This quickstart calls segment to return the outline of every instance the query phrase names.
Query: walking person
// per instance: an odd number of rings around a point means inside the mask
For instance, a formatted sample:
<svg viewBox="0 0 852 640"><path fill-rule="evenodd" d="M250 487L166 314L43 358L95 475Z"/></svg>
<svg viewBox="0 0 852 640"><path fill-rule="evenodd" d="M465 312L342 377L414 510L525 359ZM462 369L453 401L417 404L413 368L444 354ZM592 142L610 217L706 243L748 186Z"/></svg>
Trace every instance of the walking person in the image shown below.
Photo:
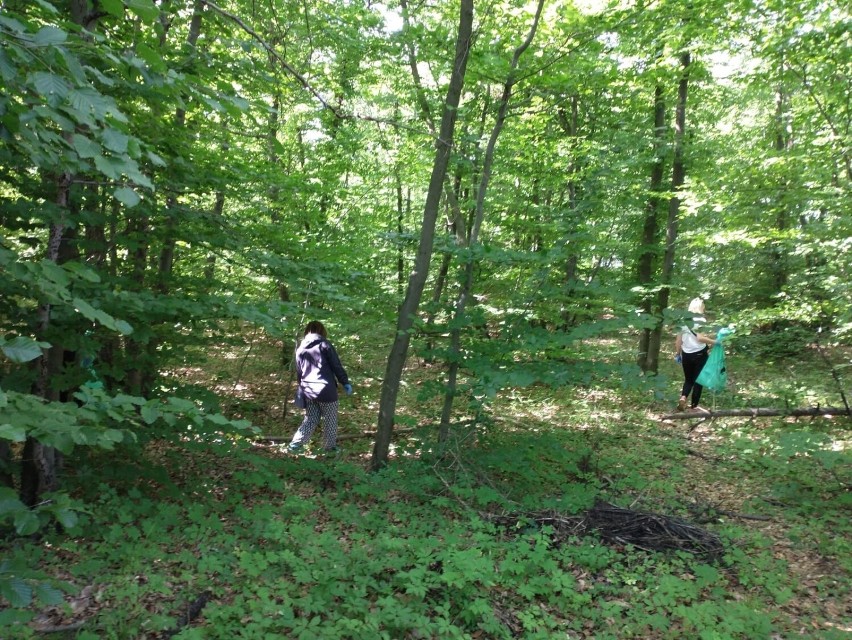
<svg viewBox="0 0 852 640"><path fill-rule="evenodd" d="M311 321L305 327L303 339L296 351L297 398L301 395L304 400L305 417L293 437L289 447L290 452L298 452L309 441L319 423L323 421L323 449L327 452L334 452L337 447L338 390L337 381L341 384L348 395L352 393L352 386L333 345L328 341L326 327L320 321Z"/></svg>
<svg viewBox="0 0 852 640"><path fill-rule="evenodd" d="M705 308L704 300L697 297L690 302L688 311L693 314L691 322L682 326L676 338L675 344L676 360L682 364L684 380L677 410L684 411L689 405L690 411L699 412L706 411L699 406L703 388L696 381L709 356L709 352L715 342L715 336L704 334L697 331L707 322L704 316Z"/></svg>

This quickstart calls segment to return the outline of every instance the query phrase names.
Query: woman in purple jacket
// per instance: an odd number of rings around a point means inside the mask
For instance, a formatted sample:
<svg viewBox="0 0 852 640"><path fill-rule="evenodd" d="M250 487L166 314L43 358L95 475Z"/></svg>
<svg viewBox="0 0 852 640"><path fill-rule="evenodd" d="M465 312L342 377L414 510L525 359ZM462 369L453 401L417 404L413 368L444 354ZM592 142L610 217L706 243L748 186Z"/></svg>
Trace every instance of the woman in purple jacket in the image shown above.
<svg viewBox="0 0 852 640"><path fill-rule="evenodd" d="M299 451L312 436L321 419L323 423L323 446L326 451L336 451L338 400L337 381L339 381L348 395L352 393L352 388L347 375L333 346L327 339L327 330L320 321L311 321L305 327L303 339L296 351L297 395L301 395L305 402L305 416L289 446L290 451Z"/></svg>

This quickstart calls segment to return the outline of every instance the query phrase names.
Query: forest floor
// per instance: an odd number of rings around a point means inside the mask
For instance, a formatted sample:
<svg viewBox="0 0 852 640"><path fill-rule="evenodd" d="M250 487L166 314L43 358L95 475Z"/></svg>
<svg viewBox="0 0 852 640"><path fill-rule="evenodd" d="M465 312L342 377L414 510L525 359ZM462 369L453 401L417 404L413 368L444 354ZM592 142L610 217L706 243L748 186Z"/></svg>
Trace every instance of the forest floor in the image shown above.
<svg viewBox="0 0 852 640"><path fill-rule="evenodd" d="M97 505L74 539L50 539L53 556L36 545L27 551L51 575L78 586L63 607L46 608L15 638L49 628L77 638L429 638L852 638L852 527L849 520L849 420L746 419L661 421L678 396L679 373L669 361L653 385L630 388L613 378L563 390L540 386L502 391L472 427L473 415L458 415L455 439L439 452L434 436L441 399L428 391L442 368L410 357L398 405L397 428L406 430L393 441L390 468L376 475L368 470L386 347L376 336L390 334L371 327L360 334L332 336L356 390L340 404L340 453L331 459L310 451L297 457L284 450L301 417L292 406L293 380L281 363L282 344L261 337L222 346L199 361L173 367L169 379L215 392L228 416L250 419L264 435L282 437L284 442L256 441L150 442L137 470L110 473L102 461L78 472L81 485L95 477L98 483L79 494ZM564 536L535 520L535 514L561 514L570 522L602 499L643 514L661 514L705 529L724 542L724 556L709 560L684 551L651 551L589 535ZM730 354L730 389L706 401L719 407L839 404L822 357L815 353L769 363ZM590 340L586 347L594 357L630 361L631 339ZM488 518L514 516L514 527L496 527Z"/></svg>

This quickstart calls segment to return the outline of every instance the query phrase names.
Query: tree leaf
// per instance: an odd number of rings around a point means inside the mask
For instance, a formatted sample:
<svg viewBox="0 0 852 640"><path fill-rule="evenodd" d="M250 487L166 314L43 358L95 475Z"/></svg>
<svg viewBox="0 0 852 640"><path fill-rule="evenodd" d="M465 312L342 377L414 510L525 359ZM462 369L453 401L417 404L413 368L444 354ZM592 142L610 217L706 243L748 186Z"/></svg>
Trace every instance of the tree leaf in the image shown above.
<svg viewBox="0 0 852 640"><path fill-rule="evenodd" d="M67 529L71 529L75 527L79 520L77 513L73 509L62 508L55 511L55 517L60 524Z"/></svg>
<svg viewBox="0 0 852 640"><path fill-rule="evenodd" d="M45 97L55 97L63 98L69 94L69 87L63 78L55 74L44 72L35 72L32 77L32 83L38 93Z"/></svg>
<svg viewBox="0 0 852 640"><path fill-rule="evenodd" d="M0 595L2 595L8 600L12 607L21 608L31 605L33 592L30 586L20 578L13 576L9 578L0 577Z"/></svg>
<svg viewBox="0 0 852 640"><path fill-rule="evenodd" d="M0 342L0 349L10 361L17 363L24 363L36 359L42 355L41 344L33 339L25 336L18 336L7 342Z"/></svg>
<svg viewBox="0 0 852 640"><path fill-rule="evenodd" d="M141 416L144 422L149 425L154 423L160 417L161 413L157 407L145 405L140 409Z"/></svg>
<svg viewBox="0 0 852 640"><path fill-rule="evenodd" d="M136 191L129 187L121 187L114 190L113 196L128 208L131 208L137 205L141 201L141 197L136 192Z"/></svg>
<svg viewBox="0 0 852 640"><path fill-rule="evenodd" d="M122 0L101 0L100 5L102 9L112 16L120 18L124 17L125 8Z"/></svg>
<svg viewBox="0 0 852 640"><path fill-rule="evenodd" d="M159 167L163 167L168 166L166 162L162 157L157 154L153 152L149 151L147 155L149 159L154 165Z"/></svg>
<svg viewBox="0 0 852 640"><path fill-rule="evenodd" d="M0 517L27 509L26 507L19 499L16 492L12 489L7 487L0 487Z"/></svg>
<svg viewBox="0 0 852 640"><path fill-rule="evenodd" d="M141 42L136 48L137 55L149 65L152 70L159 72L163 72L168 68L161 54L152 48Z"/></svg>
<svg viewBox="0 0 852 640"><path fill-rule="evenodd" d="M149 189L153 189L154 185L149 178L136 168L130 168L126 170L126 175L136 184L140 186L145 187Z"/></svg>
<svg viewBox="0 0 852 640"><path fill-rule="evenodd" d="M108 149L117 153L122 154L127 152L129 137L125 134L111 128L104 129L103 136L102 135L104 146Z"/></svg>
<svg viewBox="0 0 852 640"><path fill-rule="evenodd" d="M111 106L109 100L96 90L92 88L80 88L78 89L71 89L68 93L68 98L71 105L74 109L85 115L90 115L93 113L101 120L106 112Z"/></svg>
<svg viewBox="0 0 852 640"><path fill-rule="evenodd" d="M0 424L0 439L9 440L15 442L22 442L26 440L26 430L24 426L20 425L14 425L7 423ZM2 507L0 504L0 513L2 513Z"/></svg>
<svg viewBox="0 0 852 640"><path fill-rule="evenodd" d="M126 4L128 9L137 15L145 22L152 23L158 19L159 11L154 4L152 0L126 0Z"/></svg>
<svg viewBox="0 0 852 640"><path fill-rule="evenodd" d="M44 9L54 14L58 13L58 9L50 3L45 0L30 0Z"/></svg>
<svg viewBox="0 0 852 640"><path fill-rule="evenodd" d="M49 606L61 604L64 599L63 592L47 583L40 582L35 585L35 593L38 600L42 603ZM62 524L68 528L72 528L74 525L67 525L63 522ZM76 514L75 516L75 524L76 522Z"/></svg>
<svg viewBox="0 0 852 640"><path fill-rule="evenodd" d="M40 520L37 514L29 510L16 512L14 519L14 525L18 534L22 536L28 536L38 531L40 524Z"/></svg>
<svg viewBox="0 0 852 640"><path fill-rule="evenodd" d="M67 33L61 29L53 26L44 26L33 36L33 42L38 46L51 46L64 43L67 39Z"/></svg>
<svg viewBox="0 0 852 640"><path fill-rule="evenodd" d="M119 171L115 167L110 160L110 159L102 155L97 155L94 159L96 168L106 176L112 179L119 179L120 175Z"/></svg>
<svg viewBox="0 0 852 640"><path fill-rule="evenodd" d="M102 149L99 145L85 136L78 134L74 134L72 137L72 145L77 154L81 158L94 158L102 153Z"/></svg>
<svg viewBox="0 0 852 640"><path fill-rule="evenodd" d="M81 279L91 283L97 283L101 282L101 279L97 272L88 266L82 263L73 261L62 263L62 268L71 272Z"/></svg>
<svg viewBox="0 0 852 640"><path fill-rule="evenodd" d="M124 432L116 429L108 429L102 434L101 438L103 441L107 441L115 443L119 443L123 441L124 437Z"/></svg>
<svg viewBox="0 0 852 640"><path fill-rule="evenodd" d="M11 82L16 76L17 67L13 66L9 61L4 50L0 48L0 76L7 83Z"/></svg>
<svg viewBox="0 0 852 640"><path fill-rule="evenodd" d="M115 319L115 329L123 335L128 335L132 334L134 330L132 326L128 322L119 319Z"/></svg>

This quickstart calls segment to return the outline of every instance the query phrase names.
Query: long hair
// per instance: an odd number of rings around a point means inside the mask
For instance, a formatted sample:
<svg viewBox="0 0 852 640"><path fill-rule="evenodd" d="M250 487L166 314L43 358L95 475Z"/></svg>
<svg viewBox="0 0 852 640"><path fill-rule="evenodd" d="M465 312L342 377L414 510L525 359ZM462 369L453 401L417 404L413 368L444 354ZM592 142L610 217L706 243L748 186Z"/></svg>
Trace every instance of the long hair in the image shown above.
<svg viewBox="0 0 852 640"><path fill-rule="evenodd" d="M323 338L327 338L327 331L325 327L321 322L317 321L310 321L306 326L304 330L304 335L307 335L311 333L317 334L323 337Z"/></svg>

